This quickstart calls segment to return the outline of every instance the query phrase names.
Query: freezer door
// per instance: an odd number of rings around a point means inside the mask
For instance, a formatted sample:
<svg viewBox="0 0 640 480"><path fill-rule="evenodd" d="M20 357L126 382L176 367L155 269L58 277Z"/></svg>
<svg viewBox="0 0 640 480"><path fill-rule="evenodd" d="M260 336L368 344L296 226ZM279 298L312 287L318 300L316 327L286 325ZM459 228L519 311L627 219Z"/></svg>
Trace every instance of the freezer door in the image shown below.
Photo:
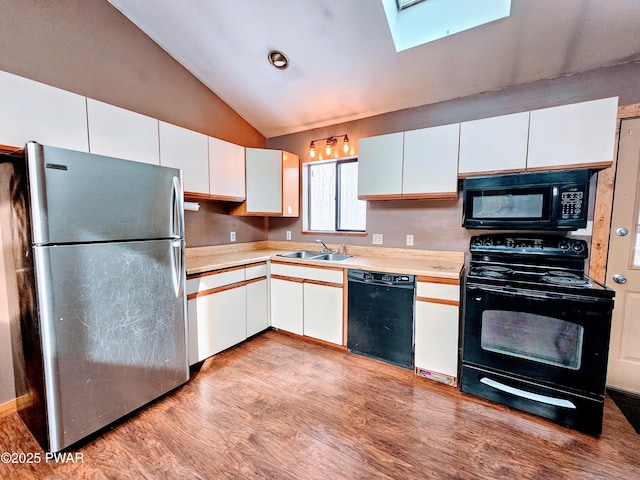
<svg viewBox="0 0 640 480"><path fill-rule="evenodd" d="M184 294L185 272L177 270L185 262L175 257L184 255L183 241L179 239L105 244L34 247L34 256L40 315L39 323L43 356L46 404L50 450L57 451L68 446L187 381L189 377L186 342L186 300Z"/></svg>
<svg viewBox="0 0 640 480"><path fill-rule="evenodd" d="M29 142L26 151L30 191L33 243L37 245L170 238L182 238L183 234L181 171L175 169L52 147Z"/></svg>

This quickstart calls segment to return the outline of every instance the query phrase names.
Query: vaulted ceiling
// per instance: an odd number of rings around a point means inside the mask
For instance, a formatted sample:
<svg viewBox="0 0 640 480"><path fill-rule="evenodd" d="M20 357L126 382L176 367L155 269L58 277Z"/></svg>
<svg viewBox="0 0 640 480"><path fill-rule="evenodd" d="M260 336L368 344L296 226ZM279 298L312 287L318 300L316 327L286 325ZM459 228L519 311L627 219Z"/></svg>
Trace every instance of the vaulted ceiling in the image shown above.
<svg viewBox="0 0 640 480"><path fill-rule="evenodd" d="M108 0L114 6L257 129L267 138L398 110L452 99L640 59L640 3L636 0L512 0L510 16L467 31L397 53L394 47L381 0ZM288 69L279 71L267 62L267 53L274 48L283 51L291 61Z"/></svg>

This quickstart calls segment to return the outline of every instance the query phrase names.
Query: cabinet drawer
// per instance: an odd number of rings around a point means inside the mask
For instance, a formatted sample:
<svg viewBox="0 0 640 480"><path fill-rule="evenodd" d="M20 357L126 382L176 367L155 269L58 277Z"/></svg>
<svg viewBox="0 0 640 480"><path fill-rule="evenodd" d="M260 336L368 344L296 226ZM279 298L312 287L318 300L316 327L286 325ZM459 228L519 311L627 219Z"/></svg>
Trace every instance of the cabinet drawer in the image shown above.
<svg viewBox="0 0 640 480"><path fill-rule="evenodd" d="M243 268L237 268L239 269L224 270L218 273L214 272L210 274L190 279L187 280L187 294L190 294L207 290L244 281L245 269Z"/></svg>
<svg viewBox="0 0 640 480"><path fill-rule="evenodd" d="M246 267L245 272L245 279L250 280L267 276L267 267L266 263L262 263L264 264L253 265Z"/></svg>
<svg viewBox="0 0 640 480"><path fill-rule="evenodd" d="M272 275L279 275L298 278L334 283L343 284L343 269L337 269L304 267L293 265L277 263L273 263L271 266L271 271Z"/></svg>
<svg viewBox="0 0 640 480"><path fill-rule="evenodd" d="M446 300L455 301L460 301L460 290L459 285L444 284L438 283L417 282L417 297L422 297Z"/></svg>

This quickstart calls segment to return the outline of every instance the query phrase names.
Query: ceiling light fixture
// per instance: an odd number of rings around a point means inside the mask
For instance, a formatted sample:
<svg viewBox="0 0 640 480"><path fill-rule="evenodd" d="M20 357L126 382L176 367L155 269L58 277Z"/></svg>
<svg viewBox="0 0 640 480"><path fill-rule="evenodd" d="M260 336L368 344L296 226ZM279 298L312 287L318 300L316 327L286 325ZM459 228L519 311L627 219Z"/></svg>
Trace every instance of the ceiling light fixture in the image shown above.
<svg viewBox="0 0 640 480"><path fill-rule="evenodd" d="M277 50L271 50L268 54L268 59L270 64L276 68L282 70L288 68L289 64L289 60L286 55L282 52Z"/></svg>
<svg viewBox="0 0 640 480"><path fill-rule="evenodd" d="M316 155L315 143L325 141L325 148L324 152L327 156L331 155L337 145L339 138L343 137L343 143L342 148L344 153L348 153L350 149L349 139L347 134L341 134L319 139L312 140L310 144L309 151L309 156L315 159Z"/></svg>

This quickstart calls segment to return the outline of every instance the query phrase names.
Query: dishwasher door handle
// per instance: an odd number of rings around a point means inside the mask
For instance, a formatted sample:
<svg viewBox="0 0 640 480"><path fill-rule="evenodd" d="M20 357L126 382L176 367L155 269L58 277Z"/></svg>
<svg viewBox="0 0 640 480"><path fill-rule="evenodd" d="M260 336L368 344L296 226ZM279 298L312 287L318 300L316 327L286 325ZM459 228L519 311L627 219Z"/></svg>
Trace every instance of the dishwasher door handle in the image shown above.
<svg viewBox="0 0 640 480"><path fill-rule="evenodd" d="M381 285L392 286L397 285L392 282L369 279L365 279L361 281L364 283L372 285Z"/></svg>

